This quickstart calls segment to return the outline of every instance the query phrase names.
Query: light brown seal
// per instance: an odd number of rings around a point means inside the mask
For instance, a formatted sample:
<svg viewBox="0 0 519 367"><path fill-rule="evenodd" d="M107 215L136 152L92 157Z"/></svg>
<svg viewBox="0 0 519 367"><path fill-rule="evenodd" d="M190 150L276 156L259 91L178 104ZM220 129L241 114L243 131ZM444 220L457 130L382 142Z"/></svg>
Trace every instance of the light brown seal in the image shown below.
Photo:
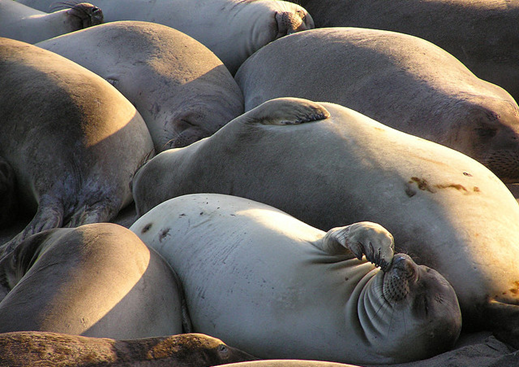
<svg viewBox="0 0 519 367"><path fill-rule="evenodd" d="M333 102L351 108L393 128L439 143L460 151L476 159L484 164L506 183L519 182L519 108L513 98L503 89L478 78L455 58L435 45L416 37L387 31L353 28L326 28L302 32L276 41L263 48L245 62L235 77L244 93L246 111L267 100L278 97L298 97L318 101Z"/></svg>
<svg viewBox="0 0 519 367"><path fill-rule="evenodd" d="M145 22L131 21L120 21L106 24L41 42L37 46L57 53L85 67L106 79L134 104L148 126L157 152L166 148L186 146L213 133L226 123L243 113L243 97L240 89L227 69L213 53L199 42L179 31L163 25Z"/></svg>
<svg viewBox="0 0 519 367"><path fill-rule="evenodd" d="M105 338L93 338L46 332L17 332L0 334L0 366L10 367L17 366L21 367L44 366L59 366L63 367L90 366L120 367L124 366L175 367L207 367L220 364L253 360L255 358L235 348L228 346L220 340L201 334L187 334L143 339L125 340L116 340Z"/></svg>
<svg viewBox="0 0 519 367"><path fill-rule="evenodd" d="M47 331L88 336L128 339L178 334L190 328L188 317L182 307L183 298L180 284L171 268L155 251L149 249L129 230L116 224L98 223L72 228L60 228L46 231L32 236L21 242L14 251L0 261L0 284L3 295L0 299L0 332L23 331Z"/></svg>
<svg viewBox="0 0 519 367"><path fill-rule="evenodd" d="M36 43L40 41L102 23L103 19L103 15L101 9L89 3L80 3L75 5L69 9L57 11L50 14L42 12L12 0L0 0L0 37L10 38L30 43Z"/></svg>
<svg viewBox="0 0 519 367"><path fill-rule="evenodd" d="M92 3L102 9L106 22L125 20L132 20L149 21L169 26L189 35L203 44L215 53L233 74L243 62L253 53L273 40L291 33L308 29L314 26L311 16L300 6L286 1L270 0L188 0L159 0L151 2L138 0L93 0ZM51 8L56 0L21 0L20 2L38 9L45 11Z"/></svg>
<svg viewBox="0 0 519 367"><path fill-rule="evenodd" d="M4 250L8 250L29 235L47 229L65 226L73 226L110 220L126 205L132 201L130 185L134 172L153 152L153 144L146 125L132 104L105 80L77 64L54 53L23 42L2 38L0 45L0 156L7 161L15 172L21 207L35 216L27 226Z"/></svg>
<svg viewBox="0 0 519 367"><path fill-rule="evenodd" d="M186 147L163 152L151 160L135 174L133 189L137 210L141 215L169 198L191 193L221 193L245 197L274 206L313 226L326 231L333 227L365 220L380 223L394 235L398 251L408 253L419 263L435 268L454 286L462 309L464 325L475 328L489 328L509 343L519 344L519 269L510 262L519 257L519 205L504 184L488 169L470 157L448 148L390 128L350 109L329 103L315 103L305 100L288 98L272 100L263 104L232 121L212 136Z"/></svg>
<svg viewBox="0 0 519 367"><path fill-rule="evenodd" d="M161 254L177 273L183 285L194 331L212 335L263 359L279 358L312 359L361 364L399 363L426 358L450 349L458 338L461 328L461 314L454 290L439 273L427 267L418 265L407 255L393 253L393 236L377 223L361 222L332 229L326 233L310 226L270 206L239 197L215 194L196 194L178 197L162 203L140 218L130 228L148 245Z"/></svg>
<svg viewBox="0 0 519 367"><path fill-rule="evenodd" d="M502 0L393 0L389 2L377 0L297 0L296 3L305 7L314 18L317 27L358 27L388 30L414 35L427 40L446 50L457 58L479 77L501 86L511 93L515 100L519 100L519 35L519 28L517 22L519 18L519 2Z"/></svg>

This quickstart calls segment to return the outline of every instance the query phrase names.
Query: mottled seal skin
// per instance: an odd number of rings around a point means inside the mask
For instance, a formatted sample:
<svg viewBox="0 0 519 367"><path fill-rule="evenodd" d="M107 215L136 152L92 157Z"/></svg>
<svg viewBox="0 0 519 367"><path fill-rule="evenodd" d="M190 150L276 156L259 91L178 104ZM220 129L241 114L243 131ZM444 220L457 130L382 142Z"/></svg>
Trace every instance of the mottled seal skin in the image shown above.
<svg viewBox="0 0 519 367"><path fill-rule="evenodd" d="M45 13L32 8L12 0L0 0L0 36L30 43L34 43L67 33L75 31L102 23L103 19L103 15L101 9L89 3L80 3L69 9L57 11L52 13Z"/></svg>
<svg viewBox="0 0 519 367"><path fill-rule="evenodd" d="M398 363L426 358L450 349L458 338L461 328L461 314L455 292L446 280L433 269L417 265L408 255L393 253L393 236L378 224L367 222L355 223L345 227L336 227L327 232L316 229L270 206L239 197L214 194L199 194L179 197L160 204L135 222L131 229L149 246L161 254L176 271L183 285L194 331L215 336L260 358L282 358L311 359L362 364Z"/></svg>
<svg viewBox="0 0 519 367"><path fill-rule="evenodd" d="M151 134L157 152L167 148L186 146L215 132L226 123L243 113L243 97L242 92L225 66L211 51L197 41L183 33L169 27L153 23L133 21L120 21L106 24L42 42L38 46L59 54L85 67L106 79L132 102L146 122Z"/></svg>
<svg viewBox="0 0 519 367"><path fill-rule="evenodd" d="M388 2L376 0L301 0L296 2L306 8L313 17L317 27L359 27L389 30L414 35L432 42L452 54L482 79L487 80L503 87L517 100L519 100L519 70L517 66L519 61L519 28L517 22L519 18L519 5L518 1L458 0L399 0Z"/></svg>
<svg viewBox="0 0 519 367"><path fill-rule="evenodd" d="M236 195L272 205L315 227L325 230L348 223L367 220L381 224L395 236L398 251L408 253L419 263L435 268L453 285L459 299L465 327L490 328L507 342L516 344L519 340L518 288L519 270L509 262L519 257L519 248L516 242L519 231L519 206L505 185L488 169L469 157L446 147L392 129L354 111L338 105L288 98L269 101L233 120L214 135L184 148L169 150L158 155L139 170L134 178L133 189L138 213L142 214L167 199L185 194L209 192Z"/></svg>
<svg viewBox="0 0 519 367"><path fill-rule="evenodd" d="M278 40L260 50L243 64L235 77L244 93L246 111L270 99L278 97L296 97L336 103L349 107L393 128L442 144L465 153L484 164L506 183L519 182L519 108L513 98L503 89L478 78L455 58L431 43L415 37L388 31L353 28L328 28L312 30Z"/></svg>
<svg viewBox="0 0 519 367"><path fill-rule="evenodd" d="M235 348L228 346L220 340L206 335L193 333L163 337L129 340L117 340L105 338L94 338L46 332L15 332L11 333L0 334L0 366L10 367L14 366L27 367L36 365L63 366L105 366L109 367L134 366L164 367L168 366L183 367L207 367L220 364L253 360L255 358Z"/></svg>
<svg viewBox="0 0 519 367"><path fill-rule="evenodd" d="M21 242L15 250L0 261L0 284L5 295L0 303L0 332L25 331L46 331L97 337L107 337L119 339L129 339L179 334L190 327L187 315L182 309L183 298L181 285L167 263L154 251L149 249L130 230L113 223L96 223L73 228L61 228L49 230L32 236Z"/></svg>
<svg viewBox="0 0 519 367"><path fill-rule="evenodd" d="M34 217L24 230L4 247L3 251L9 251L20 241L30 235L46 229L107 221L113 218L121 209L132 201L130 185L134 172L153 152L153 144L145 123L132 104L106 81L79 65L54 53L23 42L2 38L0 45L0 156L7 161L15 172L21 207L31 212Z"/></svg>
<svg viewBox="0 0 519 367"><path fill-rule="evenodd" d="M313 21L310 15L300 6L289 2L274 0L201 0L196 1L186 0L161 0L150 2L146 0L93 0L92 3L102 9L106 22L125 20L132 20L149 21L172 27L191 36L206 46L216 54L228 68L230 72L234 74L240 65L253 53L271 41L291 33L313 28ZM36 8L45 11L51 8L56 0L23 0L22 3Z"/></svg>

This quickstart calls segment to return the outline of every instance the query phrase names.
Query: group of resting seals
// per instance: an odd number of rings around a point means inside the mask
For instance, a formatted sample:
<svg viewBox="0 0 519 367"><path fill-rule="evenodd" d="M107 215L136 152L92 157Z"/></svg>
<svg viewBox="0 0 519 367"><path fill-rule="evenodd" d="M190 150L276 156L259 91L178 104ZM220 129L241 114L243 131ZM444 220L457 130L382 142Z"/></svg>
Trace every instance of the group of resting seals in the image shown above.
<svg viewBox="0 0 519 367"><path fill-rule="evenodd" d="M508 342L518 344L518 269L510 265L519 255L516 239L519 232L519 206L503 182L481 164L465 155L441 145L392 129L354 111L338 105L291 98L281 98L266 102L230 122L212 136L184 148L167 150L153 158L136 173L133 185L134 198L139 217L169 198L192 193L219 193L244 197L274 206L313 226L324 230L350 223L367 220L381 224L395 236L397 251L406 252L418 261L439 271L453 286L459 299L465 325L477 328L489 328Z"/></svg>
<svg viewBox="0 0 519 367"><path fill-rule="evenodd" d="M511 343L517 343L517 277L515 272L509 270L509 261L518 255L512 240L517 232L517 209L510 194L493 174L470 159L450 150L392 130L379 125L352 111L336 105L293 99L283 99L266 103L238 118L211 137L182 149L176 149L163 153L143 167L139 172L134 183L134 195L137 202L137 210L142 214L152 209L145 217L147 222L133 228L143 239L159 247L170 242L173 231L167 218L156 233L152 231L158 220L153 207L168 198L191 192L218 192L249 197L275 206L315 226L327 231L331 228L367 219L381 223L393 233L397 240L397 250L407 251L421 262L439 270L452 284L459 298L464 318L470 325L490 327L499 335ZM363 283L364 277L360 279L341 278L341 282L356 289L344 292L351 297L358 288L368 293L367 299L379 301L382 307L388 299L398 302L410 295L415 297L409 302L402 302L406 306L391 315L402 315L404 321L419 320L410 330L432 330L423 336L425 339L406 337L397 339L400 324L388 325L393 332L390 336L382 333L382 337L394 337L393 341L386 344L388 351L379 348L372 353L367 344L345 357L364 363L362 358L369 358L376 363L392 362L408 358L422 358L439 352L452 345L459 332L460 324L456 298L443 277L431 270L416 266L409 257L386 254L379 256L368 246L364 246L364 251L354 247L348 250L360 258L364 252L366 257L382 267L382 271L373 269L374 265L352 259L352 254L348 252L344 259L348 264L355 262L353 275L371 273L383 290L382 293L370 292L370 287ZM29 234L45 229L66 224L73 226L111 219L127 201L123 198L129 190L123 189L120 194L114 193L129 183L133 173L127 174L126 169L136 170L134 162L122 164L116 176L127 176L116 189L103 194L77 191L65 200L54 194L53 189L60 185L63 192L81 189L86 172L96 175L96 180L106 175L98 173L97 159L86 159L86 171L81 170L81 165L72 161L72 172L80 172L70 184L53 171L51 183L48 177L43 178L34 171L22 174L21 186L33 188L29 191L22 191L22 200L27 200L41 204L33 222L16 239L17 243L25 244L5 258L5 269L14 271L6 272L7 290L11 290L0 305L10 311L17 308L9 305L10 300L15 299L18 292L24 291L24 283L30 284L30 272L45 271L45 254L53 259L50 243L60 242L67 232L77 234L88 226L81 226L79 231L63 229L45 233L33 238L51 238L50 242L39 242L30 238L22 242ZM517 111L516 106L506 93L495 89L495 94L499 97L491 104L500 105L497 112L484 104L488 102L486 94L481 98L474 98L475 106L473 113L480 124L474 129L481 139L509 142L512 151L517 143L514 128ZM244 274L240 281L247 282L255 271L275 276L275 270L285 270L284 265L289 265L289 260L280 265L269 261L276 260L274 255L264 250L261 245L263 238L273 228L282 232L281 239L291 243L309 242L305 236L323 236L322 232L301 224L303 242L296 231L279 225L283 221L270 223L270 214L268 219L259 218L260 226L255 222L246 224L243 229L260 232L257 236L248 237L231 229L226 238L233 239L239 234L255 244L259 244L257 256L264 256L266 268L245 263L233 269ZM214 231L214 225L222 223L218 207L205 212L203 208L214 200L225 200L206 197L202 199L187 198L182 200L199 200L198 205L186 207L193 211L190 218L202 217L200 224L189 236L198 244L207 244L210 234L199 233L204 229ZM285 334L282 342L278 340L276 345L263 344L253 339L258 336L245 334L235 342L247 348L257 348L259 354L279 353L274 350L283 342L295 353L306 358L315 351L313 347L297 348L298 339L292 344L286 340L301 337L302 333ZM278 32L266 32L275 37L309 27L311 18L297 8L291 7L291 12L274 13L274 27ZM99 146L101 139L92 132L98 121L89 117L96 114L82 112L80 116L88 116L78 136L68 132L62 135L72 135L67 141L79 141L79 151L90 151ZM365 325L353 324L353 328L345 331L345 340L355 340L364 332L369 336L377 335L377 329L364 328L370 323L387 322L367 303ZM12 173L19 177L22 164L4 151L0 151L2 177L6 183L1 189L8 193L13 185ZM205 312L211 312L202 306L193 308L202 313L196 317L201 328L225 334L230 322L231 333L244 328L240 324L233 328L232 320L220 324L204 321ZM36 151L45 151L51 142L44 139L33 139L17 151L28 157L36 156ZM298 300L301 295L291 289L279 294L269 291L269 295L282 305L299 306L297 302L290 303L285 296ZM17 267L18 260L13 261L22 251L25 245L36 247L35 254L41 253L41 257L32 258L22 267ZM151 138L145 134L143 140L138 146L148 148L148 152L144 154L145 149L139 150L139 158L134 160L142 163L152 155L153 148L149 145ZM79 296L74 291L74 283L58 278L51 285L61 285L65 293L70 292L74 299ZM193 282L196 296L206 294L202 288L208 281L190 276L186 283ZM216 242L222 248L208 249L208 256L212 258L211 251L221 251L220 255L227 259L236 248L224 246ZM16 138L28 135L19 129L18 124L6 125L9 132L0 131ZM259 19L256 15L237 9L243 4L253 4L257 2L232 3L229 10ZM240 52L236 59L226 60L227 65L233 73L244 59ZM307 258L305 250L302 257L304 265L314 264L314 251L323 251L311 246L311 256ZM53 322L51 317L47 318L45 305L34 312L35 318L41 316L44 322ZM133 142L124 139L124 144L115 144L98 150L103 152L129 145L133 147ZM338 232L343 240L348 238L349 230L330 231L328 238L336 239ZM298 59L315 59L318 63L323 61L319 52L307 53ZM273 85L279 86L289 68L278 68L283 77L274 76ZM34 66L20 62L21 66L15 71L28 69L30 77L34 78ZM50 298L41 301L51 308L64 302L58 297L55 301ZM427 286L425 291L411 287L418 280L434 286ZM247 46L256 47L248 36L230 38L238 46L237 40L246 39ZM164 178L169 175L168 168L173 166L174 184L165 183ZM336 287L325 288L320 299L334 298L334 293L325 291ZM233 219L242 215L242 209L238 209L235 213L230 210L225 214ZM216 282L226 282L232 277L224 272ZM482 83L474 82L473 88L479 91L488 88ZM136 124L142 127L142 120L134 109L132 121L141 121ZM105 200L92 203L88 198L92 194ZM417 72L424 64L414 70L414 76L420 76L422 82L428 78ZM248 204L260 212L266 209L260 204ZM281 39L273 43L271 47L284 47ZM330 360L344 358L344 353L337 357L332 350ZM73 212L61 211L61 207L71 205ZM84 201L77 204L67 199L77 197ZM114 153L120 164L123 151ZM320 91L314 99L327 100ZM281 281L275 285L290 287L290 283ZM182 218L185 214L172 210L172 214ZM132 129L132 134L139 135L143 129ZM333 260L324 264L335 270ZM87 256L85 261L90 264L96 258ZM6 106L11 107L9 96L6 92ZM94 315L91 320L104 320L100 315ZM454 66L460 73L455 76L464 75L462 68ZM103 76L116 84L119 79ZM8 86L15 85L15 78L10 78ZM309 317L310 321L320 322L319 317ZM274 340L269 333L262 341ZM463 134L455 130L453 140ZM298 37L293 35L285 38L289 42ZM173 147L185 145L177 142L170 142ZM301 268L295 267L292 275L297 275ZM232 295L234 283L226 288ZM111 168L116 166L115 161L105 164ZM98 213L104 211L110 212L105 218ZM104 103L102 99L94 99L101 107ZM82 333L97 329L91 325ZM263 331L269 328L254 327L255 331ZM392 61L396 59L395 50L391 50ZM238 73L237 79L243 78L245 71ZM246 98L253 88L245 88ZM227 310L231 317L240 313ZM324 86L321 79L313 86ZM332 325L336 327L341 325L332 319ZM507 166L501 171L507 173L511 168ZM195 297L188 292L188 302ZM246 24L245 17L240 19L241 25ZM264 63L265 71L273 67ZM98 274L105 279L110 279L109 275ZM64 160L63 167L67 167L70 161ZM190 179L190 188L183 183ZM436 316L429 321L429 312ZM306 77L312 73L298 72ZM84 100L80 99L78 105L84 105ZM28 121L28 114L20 121ZM87 317L83 322L87 325L90 321ZM326 88L334 83L323 83ZM413 277L418 274L430 274L425 276ZM153 8L165 14L158 6ZM259 63L252 58L250 64ZM318 32L308 32L309 37ZM456 105L456 98L449 100ZM87 110L96 111L91 105ZM43 167L46 162L35 164ZM146 240L146 233L153 236ZM243 168L243 162L251 163ZM277 281L264 279L266 283ZM341 339L328 342L331 345ZM398 277L391 273L401 272ZM111 206L114 199L118 205ZM427 80L442 80L434 77ZM202 251L199 257L207 256ZM6 60L12 56L7 52ZM25 108L14 108L15 112ZM461 139L464 143L472 139ZM66 265L61 271L67 272ZM404 293L397 291L400 286ZM92 187L88 182L84 187ZM333 245L332 251L339 249ZM247 253L239 258L247 258ZM126 309L127 303L120 305ZM417 88L413 86L412 91L416 92ZM331 242L345 245L339 241ZM402 354L404 344L406 353ZM16 282L21 286L13 287ZM455 62L446 62L451 66ZM136 300L130 297L130 303ZM259 0L258 4L267 3ZM515 160L513 153L510 160ZM93 145L91 139L97 140ZM184 268L182 272L190 273ZM112 322L111 327L118 326ZM188 144L193 140L186 139ZM280 258L287 260L279 253ZM416 345L427 345L422 348ZM200 134L194 140L204 135ZM221 295L211 295L216 298ZM13 49L19 46L14 44ZM136 289L139 295L141 290ZM34 148L31 144L39 146ZM409 353L411 349L415 354Z"/></svg>

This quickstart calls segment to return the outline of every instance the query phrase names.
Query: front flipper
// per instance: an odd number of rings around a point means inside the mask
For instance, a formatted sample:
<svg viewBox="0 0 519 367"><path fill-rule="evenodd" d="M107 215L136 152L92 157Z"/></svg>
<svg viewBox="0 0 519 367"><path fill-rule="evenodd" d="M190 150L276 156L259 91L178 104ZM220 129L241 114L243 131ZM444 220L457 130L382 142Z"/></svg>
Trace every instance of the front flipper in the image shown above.
<svg viewBox="0 0 519 367"><path fill-rule="evenodd" d="M321 120L330 117L330 113L322 106L318 103L303 99L297 98L277 98L263 103L245 114L247 123L260 123L266 125L294 125Z"/></svg>
<svg viewBox="0 0 519 367"><path fill-rule="evenodd" d="M383 271L387 271L391 264L394 253L394 239L390 232L380 225L372 222L359 222L348 226L331 228L322 239L314 243L318 247L329 254L334 255L344 254L350 251L356 258L361 259L364 254L367 260L382 268Z"/></svg>

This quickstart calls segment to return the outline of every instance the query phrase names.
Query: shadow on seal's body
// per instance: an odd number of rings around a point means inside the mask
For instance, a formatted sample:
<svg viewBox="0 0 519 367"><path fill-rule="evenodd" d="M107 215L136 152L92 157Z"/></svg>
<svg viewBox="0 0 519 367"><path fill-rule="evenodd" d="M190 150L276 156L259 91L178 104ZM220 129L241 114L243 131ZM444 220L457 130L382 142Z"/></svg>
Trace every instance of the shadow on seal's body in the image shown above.
<svg viewBox="0 0 519 367"><path fill-rule="evenodd" d="M170 198L191 193L223 193L247 198L274 206L315 227L325 230L348 223L366 220L381 224L394 235L398 251L407 253L420 264L424 264L440 272L455 288L462 310L464 326L474 328L489 328L506 342L519 346L519 268L512 262L519 257L519 205L504 184L488 169L470 157L438 144L392 129L343 106L291 98L282 98L266 102L232 121L212 136L186 147L162 152L142 167L135 175L133 189L137 212L141 215Z"/></svg>
<svg viewBox="0 0 519 367"><path fill-rule="evenodd" d="M19 242L28 236L46 229L107 221L115 217L120 210L132 201L130 185L134 172L154 153L153 144L148 130L142 118L131 103L107 82L95 74L67 59L54 53L26 43L5 38L0 38L0 155L11 167L15 175L19 206L34 217L21 233L2 248L8 252Z"/></svg>

